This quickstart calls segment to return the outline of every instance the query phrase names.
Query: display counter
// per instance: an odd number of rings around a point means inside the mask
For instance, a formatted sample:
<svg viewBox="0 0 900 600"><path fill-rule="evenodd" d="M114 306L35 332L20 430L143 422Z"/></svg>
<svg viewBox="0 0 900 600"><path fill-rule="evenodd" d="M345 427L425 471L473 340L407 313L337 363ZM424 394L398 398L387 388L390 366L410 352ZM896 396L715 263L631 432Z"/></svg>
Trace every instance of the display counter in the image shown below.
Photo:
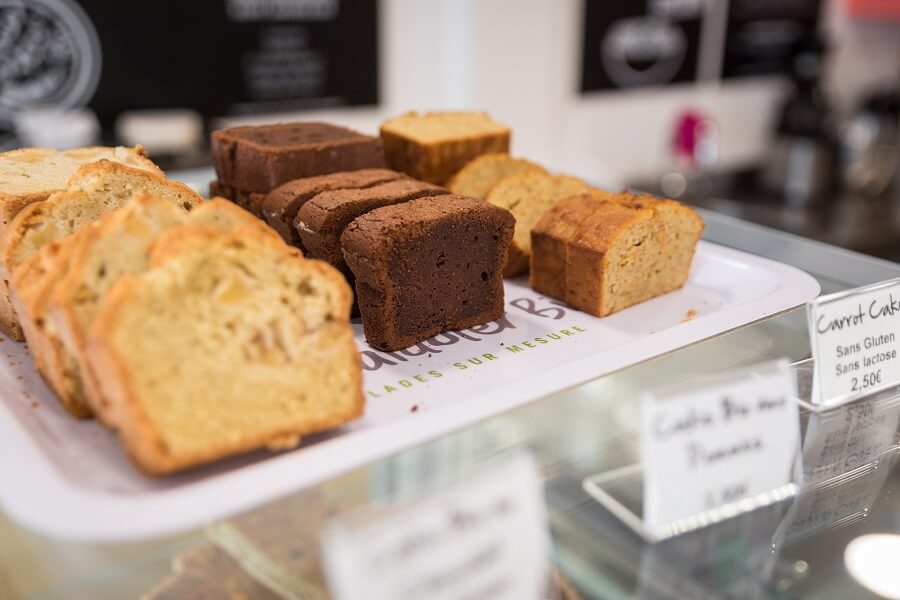
<svg viewBox="0 0 900 600"><path fill-rule="evenodd" d="M550 557L565 581L555 596L592 598L749 597L857 598L871 596L847 571L844 551L850 541L865 533L900 533L900 470L896 467L898 411L891 402L865 407L856 402L830 411L828 419L871 425L865 440L878 439L878 458L850 477L830 478L828 485L803 485L793 497L656 544L647 543L583 490L585 477L639 462L638 399L643 392L677 382L685 382L782 357L795 365L811 358L804 307L800 306L545 397L354 469L245 513L173 536L134 543L101 544L51 539L22 527L0 513L0 597L68 598L135 598L166 586L205 585L195 580L210 577L242 589L243 575L211 558L208 554L258 535L256 548L270 548L261 555L246 556L245 566L259 579L280 581L281 589L321 589L325 585L319 554L320 531L331 519L364 506L389 506L463 480L511 451L526 451L533 457L543 483L552 542ZM706 211L705 240L799 267L817 279L824 294L900 276L900 266ZM801 432L810 437L809 412L801 409ZM860 435L849 425L834 436Z"/></svg>

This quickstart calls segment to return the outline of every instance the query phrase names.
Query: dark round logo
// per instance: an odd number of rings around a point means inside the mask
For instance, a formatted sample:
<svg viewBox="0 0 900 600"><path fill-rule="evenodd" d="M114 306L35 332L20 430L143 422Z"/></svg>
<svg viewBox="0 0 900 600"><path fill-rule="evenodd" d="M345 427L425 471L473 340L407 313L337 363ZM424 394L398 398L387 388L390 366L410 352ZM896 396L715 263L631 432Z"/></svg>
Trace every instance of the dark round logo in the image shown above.
<svg viewBox="0 0 900 600"><path fill-rule="evenodd" d="M46 106L69 108L81 106L90 100L97 86L101 69L101 57L99 39L92 23L82 9L73 0L0 0L0 125L8 127L17 112L27 107Z"/></svg>

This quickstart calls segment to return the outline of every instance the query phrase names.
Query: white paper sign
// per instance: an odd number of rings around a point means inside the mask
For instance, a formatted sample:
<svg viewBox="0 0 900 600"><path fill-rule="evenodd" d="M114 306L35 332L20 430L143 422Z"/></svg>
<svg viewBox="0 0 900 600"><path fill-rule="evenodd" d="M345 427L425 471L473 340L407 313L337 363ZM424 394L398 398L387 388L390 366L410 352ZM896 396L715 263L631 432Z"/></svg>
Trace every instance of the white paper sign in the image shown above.
<svg viewBox="0 0 900 600"><path fill-rule="evenodd" d="M548 534L542 484L530 456L518 455L509 460L441 491L405 504L386 508L368 507L341 517L327 526L323 538L323 555L330 589L337 600L466 600L480 598L503 600L539 600L546 586Z"/></svg>
<svg viewBox="0 0 900 600"><path fill-rule="evenodd" d="M784 360L710 378L700 384L643 397L641 443L643 453L645 485L643 510L645 526L654 529L694 515L780 488L792 482L799 441L799 425L797 405L794 401L796 386L793 374Z"/></svg>
<svg viewBox="0 0 900 600"><path fill-rule="evenodd" d="M815 404L838 404L900 383L900 286L900 278L870 286L821 297L807 305L811 345L815 368L811 401Z"/></svg>

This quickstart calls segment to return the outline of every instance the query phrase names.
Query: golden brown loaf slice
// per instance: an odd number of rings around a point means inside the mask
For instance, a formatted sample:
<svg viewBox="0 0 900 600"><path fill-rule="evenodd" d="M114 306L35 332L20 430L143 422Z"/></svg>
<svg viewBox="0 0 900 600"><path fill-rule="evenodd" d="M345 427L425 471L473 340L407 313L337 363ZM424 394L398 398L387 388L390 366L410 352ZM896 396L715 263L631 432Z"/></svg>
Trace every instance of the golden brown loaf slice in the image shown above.
<svg viewBox="0 0 900 600"><path fill-rule="evenodd" d="M532 278L537 278L541 289L566 290L566 273L569 242L576 234L584 221L603 201L590 194L582 194L562 199L555 203L540 222L543 227L533 229L531 235L532 248L531 263Z"/></svg>
<svg viewBox="0 0 900 600"><path fill-rule="evenodd" d="M89 336L88 359L115 413L119 435L131 458L146 472L161 475L251 449L297 443L299 437L338 426L362 414L361 365L349 321L352 292L339 273L323 262L306 259L282 242L251 229L228 235L193 226L165 232L153 245L150 271L120 279L105 296Z"/></svg>
<svg viewBox="0 0 900 600"><path fill-rule="evenodd" d="M116 162L161 175L162 171L149 159L141 145L133 148L121 147L87 147L62 151L46 148L26 148L0 153L0 249L8 233L7 229L17 214L28 205L45 200L51 195L66 188L69 181L80 167L101 160ZM8 283L11 272L3 270L0 263L0 332L18 340L23 340L23 334L18 324L10 301Z"/></svg>
<svg viewBox="0 0 900 600"><path fill-rule="evenodd" d="M59 387L72 379L62 377L63 373L77 373L76 366L72 364L68 355L64 353L53 323L45 319L47 301L55 282L66 269L71 248L80 233L56 241L43 247L17 268L11 281L13 290L12 300L38 371L57 395L64 408L76 418L89 418L92 413L86 405L75 397L71 390Z"/></svg>
<svg viewBox="0 0 900 600"><path fill-rule="evenodd" d="M536 291L564 301L579 309L597 316L604 316L682 287L686 281L695 248L703 229L702 219L691 209L674 201L626 194L613 195L611 200L600 200L591 194L561 200L542 217L532 231L534 253L532 257L531 285Z"/></svg>
<svg viewBox="0 0 900 600"><path fill-rule="evenodd" d="M388 167L408 174L415 178L435 184L442 185L471 160L483 154L509 151L511 128L494 121L484 112L431 112L422 114L411 112L388 120L381 125L381 135Z"/></svg>
<svg viewBox="0 0 900 600"><path fill-rule="evenodd" d="M50 275L45 297L35 302L28 317L37 321L37 325L26 324L26 315L20 315L30 344L35 333L45 339L41 349L47 354L43 361L49 368L42 373L64 406L79 406L88 414L97 414L97 410L88 399L85 389L92 389L97 384L81 366L80 355L77 351L78 330L73 332L71 320L63 320L59 305L61 300L72 293L68 286L61 290L60 285L70 284L77 275L86 276L85 270L89 267L93 285L82 285L75 292L79 306L97 304L106 291L103 282L117 277L125 265L140 264L139 257L148 254L147 247L159 233L182 223L188 218L184 210L166 201L147 195L138 195L120 209L106 215L64 239L70 240L69 249L56 272ZM102 246L105 251L101 257L97 252L92 257L96 259L85 265L85 247ZM117 231L115 224L126 230L126 235L107 235L110 229Z"/></svg>
<svg viewBox="0 0 900 600"><path fill-rule="evenodd" d="M605 202L599 205L583 222L569 243L566 270L566 302L597 316L603 316L663 293L659 288L659 262L663 259L660 248L653 241L656 228L651 210L630 208L616 203Z"/></svg>
<svg viewBox="0 0 900 600"><path fill-rule="evenodd" d="M513 241L510 247L507 265L504 271L504 277L511 277L527 272L531 253L531 230L541 217L560 199L586 192L590 187L581 180L571 176L559 175L554 176L535 172L527 172L504 178L495 184L487 195L487 201L511 211L517 221Z"/></svg>
<svg viewBox="0 0 900 600"><path fill-rule="evenodd" d="M183 184L168 180L163 176L107 160L103 160L81 166L71 178L65 191L55 193L47 200L29 205L13 219L0 246L0 269L6 281L19 265L43 246L72 233L80 227L121 206L136 192L149 192L185 209L202 202L202 198ZM9 290L3 289L0 294L0 329L15 339L22 339L21 330L9 299Z"/></svg>
<svg viewBox="0 0 900 600"><path fill-rule="evenodd" d="M484 199L495 184L505 177L522 173L531 172L546 174L545 168L524 159L513 158L505 153L494 153L480 156L467 163L449 182L448 187L452 193Z"/></svg>
<svg viewBox="0 0 900 600"><path fill-rule="evenodd" d="M703 219L691 208L674 200L634 194L621 193L612 195L614 200L626 206L640 210L648 209L652 211L655 228L654 245L658 245L660 257L654 261L653 279L659 287L649 298L681 288L687 280L696 246L704 229ZM626 295L617 293L609 301L610 313L630 305ZM643 297L633 303L647 299ZM635 292L640 297L641 292ZM615 286L615 281L610 281Z"/></svg>
<svg viewBox="0 0 900 600"><path fill-rule="evenodd" d="M74 250L95 231L103 220L79 229L73 234L46 245L16 268L12 279L13 303L39 372L54 391L62 404L72 415L81 418L89 418L93 413L84 398L80 367L74 355L64 347L56 321L48 314L56 286L67 275ZM141 211L142 221L132 224L128 240L117 240L122 244L107 260L117 261L143 233L158 227L164 216L175 225L187 217L183 210L166 201L154 199L161 206ZM112 217L124 211L132 213L141 205L129 203L125 208L105 216ZM100 277L107 271L109 263L105 262L98 266Z"/></svg>
<svg viewBox="0 0 900 600"><path fill-rule="evenodd" d="M44 200L53 193L65 189L70 178L82 165L104 159L147 170L162 175L162 171L149 159L142 146L130 147L87 147L63 151L47 148L24 148L0 153L0 232L22 208L33 202Z"/></svg>
<svg viewBox="0 0 900 600"><path fill-rule="evenodd" d="M201 197L184 184L169 180L163 176L104 160L82 166L70 180L65 191L56 193L45 201L31 206L14 219L3 245L3 266L10 272L19 264L43 245L73 232L81 226L97 219L101 215L120 207L133 195L140 192L148 192L187 210L203 201Z"/></svg>
<svg viewBox="0 0 900 600"><path fill-rule="evenodd" d="M123 276L142 272L148 268L150 245L163 232L179 226L202 226L225 232L246 227L255 228L265 235L276 237L276 233L244 210L223 199L214 199L197 206L189 213L167 201L148 194L138 194L124 206L66 239L74 239L62 268L50 276L49 290L32 311L31 317L40 319L42 326L36 328L47 341L42 346L49 354L44 361L49 368L44 377L56 392L64 406L81 406L89 413L97 414L105 424L112 425L112 416L106 412L101 391L102 386L86 363L86 336L100 303L111 286Z"/></svg>

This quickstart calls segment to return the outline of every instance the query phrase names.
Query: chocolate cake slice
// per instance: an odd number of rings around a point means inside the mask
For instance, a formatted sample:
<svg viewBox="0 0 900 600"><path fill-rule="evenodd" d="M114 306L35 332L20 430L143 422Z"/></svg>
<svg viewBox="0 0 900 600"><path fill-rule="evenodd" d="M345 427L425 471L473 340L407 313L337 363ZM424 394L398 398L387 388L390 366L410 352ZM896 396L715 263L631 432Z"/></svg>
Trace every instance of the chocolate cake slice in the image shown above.
<svg viewBox="0 0 900 600"><path fill-rule="evenodd" d="M514 218L508 211L480 200L462 196L447 195L423 198L374 210L355 219L345 230L341 239L344 257L356 278L356 290L366 339L376 348L390 351L402 349L447 330L463 329L499 318L504 314L503 270L514 229Z"/></svg>
<svg viewBox="0 0 900 600"><path fill-rule="evenodd" d="M237 127L213 132L211 142L212 158L219 182L245 192L267 192L290 180L336 172L385 167L381 140L344 128L323 123L307 122Z"/></svg>
<svg viewBox="0 0 900 600"><path fill-rule="evenodd" d="M209 185L209 197L221 197L229 200L248 211L259 217L258 207L262 204L265 194L254 192L245 192L223 184L217 180L213 180Z"/></svg>
<svg viewBox="0 0 900 600"><path fill-rule="evenodd" d="M356 189L367 188L381 183L407 177L401 173L385 169L362 169L355 171L341 172L289 181L268 193L262 203L262 216L270 226L278 232L289 244L303 249L299 235L294 226L294 221L299 210L307 201L321 192L342 189Z"/></svg>
<svg viewBox="0 0 900 600"><path fill-rule="evenodd" d="M350 189L322 192L305 203L299 211L295 220L295 225L305 249L307 257L324 260L349 275L341 250L341 235L346 227L356 218L378 208L393 205L428 196L436 196L449 193L445 189L435 185L407 178L389 182L363 189Z"/></svg>

